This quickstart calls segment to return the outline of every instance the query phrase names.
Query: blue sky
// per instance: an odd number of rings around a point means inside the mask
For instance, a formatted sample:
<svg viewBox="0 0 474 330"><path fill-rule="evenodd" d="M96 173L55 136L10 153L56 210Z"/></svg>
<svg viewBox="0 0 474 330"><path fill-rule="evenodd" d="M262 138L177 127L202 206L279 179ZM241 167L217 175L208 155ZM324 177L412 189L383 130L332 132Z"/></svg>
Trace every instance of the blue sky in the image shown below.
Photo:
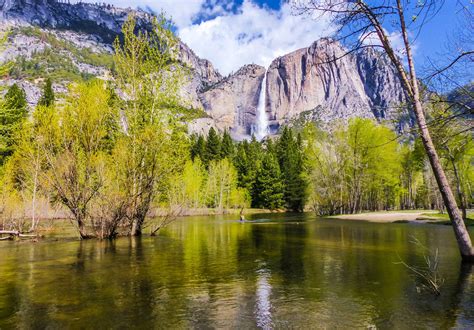
<svg viewBox="0 0 474 330"><path fill-rule="evenodd" d="M140 0L136 1L126 0L104 0L121 7L134 7L149 8L157 12L164 10L175 21L178 35L201 57L209 59L223 74L229 74L245 64L252 63L268 66L274 58L300 48L309 46L312 42L333 32L336 27L329 25L329 19L313 19L294 15L289 4L278 0ZM427 23L423 31L416 40L415 47L416 60L419 67L426 67L428 57L436 61L441 61L447 50L446 45L455 32L458 25L457 13L460 8L456 0L446 0L444 5L436 17ZM469 0L460 0L466 5L472 7ZM399 37L394 35L392 40L396 43L400 41Z"/></svg>

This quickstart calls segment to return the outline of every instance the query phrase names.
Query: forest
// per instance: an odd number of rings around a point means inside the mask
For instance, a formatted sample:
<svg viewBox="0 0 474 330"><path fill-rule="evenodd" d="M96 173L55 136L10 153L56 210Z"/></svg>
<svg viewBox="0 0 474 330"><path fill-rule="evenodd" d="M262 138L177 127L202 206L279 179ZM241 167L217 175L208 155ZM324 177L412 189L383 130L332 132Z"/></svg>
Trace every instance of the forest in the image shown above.
<svg viewBox="0 0 474 330"><path fill-rule="evenodd" d="M136 31L133 17L123 27L124 38L115 42L113 81L94 80L72 84L64 98L54 96L51 79L46 79L40 102L31 112L23 89L15 84L9 88L0 105L0 169L1 178L0 205L1 229L35 233L46 207L62 209L71 218L81 238L111 238L122 235L140 236L147 221L153 216L159 219L152 229L152 235L188 210L211 209L218 213L250 208L297 212L312 211L321 216L382 210L435 209L443 211L444 205L418 133L413 129L402 135L392 129L392 124L357 118L344 123L336 121L323 127L317 123L282 128L277 136L258 141L253 137L249 140L233 141L228 131L219 133L212 127L206 135L188 134L183 105L178 90L189 69L177 62L177 41L164 18L155 19L153 32ZM464 217L473 200L474 172L473 168L474 144L469 131L462 131L465 117L453 115L457 109L448 107L441 96L431 96L426 108L436 146Z"/></svg>

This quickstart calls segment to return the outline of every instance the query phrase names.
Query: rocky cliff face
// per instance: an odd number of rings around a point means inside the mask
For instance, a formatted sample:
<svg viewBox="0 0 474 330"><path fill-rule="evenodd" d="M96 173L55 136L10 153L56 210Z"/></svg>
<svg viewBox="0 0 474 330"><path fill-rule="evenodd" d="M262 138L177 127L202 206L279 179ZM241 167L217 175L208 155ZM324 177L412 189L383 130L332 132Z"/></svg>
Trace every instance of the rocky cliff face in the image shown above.
<svg viewBox="0 0 474 330"><path fill-rule="evenodd" d="M120 32L123 23L131 10L117 8L111 5L99 5L87 3L81 3L71 4L65 1L49 0L0 0L0 12L3 19L16 20L20 22L24 22L43 27L51 27L57 29L66 29L100 36L104 42L111 43L115 38L116 34ZM137 12L137 20L144 22L148 19L148 14L141 12Z"/></svg>
<svg viewBox="0 0 474 330"><path fill-rule="evenodd" d="M270 123L270 131L275 133L282 124L289 124L295 119L302 117L327 123L337 119L346 120L353 117L373 118L382 121L396 121L393 126L397 126L400 112L399 106L405 99L401 83L395 70L384 55L371 49L349 54L339 43L326 39L314 42L310 47L298 50L274 60L267 71L266 90L266 110ZM250 133L255 122L255 112L258 102L259 87L264 75L264 68L254 66L252 70L241 70L227 80L233 82L224 88L213 87L207 92L203 108L224 127L231 128L236 134ZM233 100L239 99L238 103Z"/></svg>
<svg viewBox="0 0 474 330"><path fill-rule="evenodd" d="M250 134L256 118L256 111L262 82L265 72L263 67L256 65L247 65L238 70L236 73L222 80L208 89L200 92L200 99L204 108L216 122L216 125L220 130L230 128L234 136L239 135L246 135Z"/></svg>
<svg viewBox="0 0 474 330"><path fill-rule="evenodd" d="M182 90L185 105L191 108L203 109L208 117L195 120L190 126L192 131L205 132L212 126L221 130L229 129L235 138L240 138L251 133L255 125L257 108L263 77L267 74L266 87L266 112L269 118L272 132L276 132L281 125L290 123L299 118L316 120L326 123L336 119L346 120L352 117L374 118L378 120L393 120L398 118L398 105L405 100L401 85L395 70L386 57L378 52L370 49L346 55L346 50L338 43L323 38L307 48L300 49L274 60L268 69L255 65L247 65L228 77L222 77L209 61L199 58L185 43L180 43L180 61L191 70ZM111 43L120 32L121 26L132 10L115 8L109 5L98 5L81 3L71 4L50 0L0 0L0 19L14 26L39 26L43 35L22 35L21 31L12 38L12 46L0 56L0 60L20 56L27 60L52 47L44 37L44 33L52 33L56 39L65 40L78 48L102 55L111 53ZM78 58L68 45L61 55L70 58L72 64L79 74L106 76L107 68L101 66L101 62L90 63L79 57ZM147 25L148 13L134 11L139 23Z"/></svg>
<svg viewBox="0 0 474 330"><path fill-rule="evenodd" d="M323 38L307 48L301 49L277 59L271 65L267 73L268 102L267 111L270 117L278 123L285 122L304 113L312 118L326 123L335 119L347 119L352 117L375 118L380 120L396 118L394 109L404 100L404 95L398 78L394 69L383 55L374 51L362 51L358 53L350 54L338 43Z"/></svg>

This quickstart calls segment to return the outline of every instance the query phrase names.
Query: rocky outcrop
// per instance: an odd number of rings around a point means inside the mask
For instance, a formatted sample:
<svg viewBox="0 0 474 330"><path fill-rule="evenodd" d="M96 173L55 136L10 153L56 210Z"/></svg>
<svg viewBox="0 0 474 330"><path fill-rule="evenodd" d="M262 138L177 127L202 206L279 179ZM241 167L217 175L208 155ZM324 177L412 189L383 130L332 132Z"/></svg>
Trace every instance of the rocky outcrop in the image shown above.
<svg viewBox="0 0 474 330"><path fill-rule="evenodd" d="M189 70L186 75L186 77L182 91L182 95L185 103L187 103L189 107L196 108L202 108L202 105L200 101L200 93L222 80L222 77L219 72L215 69L210 61L200 58L185 44L180 41L179 46L179 59Z"/></svg>
<svg viewBox="0 0 474 330"><path fill-rule="evenodd" d="M234 74L226 78L204 91L200 95L200 99L205 110L215 121L218 129L230 129L232 134L237 138L240 136L250 134L255 121L257 108L261 85L265 72L265 68L257 65L246 65L239 70Z"/></svg>
<svg viewBox="0 0 474 330"><path fill-rule="evenodd" d="M294 52L276 59L271 65L267 73L268 96L268 106L267 111L271 119L279 123L283 123L304 113L312 112L312 118L327 122L337 119L345 119L353 117L384 119L391 116L390 107L398 105L404 98L399 80L393 68L380 53L372 51L349 54L339 43L326 39L321 39L309 47Z"/></svg>
<svg viewBox="0 0 474 330"><path fill-rule="evenodd" d="M100 36L103 41L107 43L112 43L117 34L121 31L121 27L128 15L133 10L117 8L111 5L100 5L80 2L73 4L65 1L49 0L0 0L0 14L3 19L15 20L19 22L24 22L38 26L59 29L65 29ZM140 11L135 11L139 23L145 23L149 17L147 13Z"/></svg>

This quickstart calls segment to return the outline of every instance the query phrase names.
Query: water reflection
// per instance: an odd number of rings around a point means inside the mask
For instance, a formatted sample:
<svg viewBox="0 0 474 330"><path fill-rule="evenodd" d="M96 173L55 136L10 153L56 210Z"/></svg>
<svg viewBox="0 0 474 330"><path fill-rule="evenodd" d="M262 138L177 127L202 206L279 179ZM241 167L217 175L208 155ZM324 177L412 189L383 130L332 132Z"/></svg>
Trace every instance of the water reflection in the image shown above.
<svg viewBox="0 0 474 330"><path fill-rule="evenodd" d="M257 270L256 297L256 303L255 312L256 322L257 326L263 329L272 329L272 318L271 309L272 307L270 299L271 291L271 286L269 282L270 276L269 270L265 269L265 265L263 264L261 269Z"/></svg>
<svg viewBox="0 0 474 330"><path fill-rule="evenodd" d="M180 328L288 328L346 328L375 326L379 328L408 328L419 327L446 328L472 328L474 324L474 302L472 266L459 267L460 261L451 228L442 226L385 225L304 218L276 215L272 221L242 224L220 218L198 218L177 222L156 237L110 241L63 241L32 244L5 243L0 246L0 328L86 328L149 327ZM431 250L440 247L441 273L446 280L439 298L416 292L415 284L405 268L395 263L399 257L411 264L423 264L423 252L410 242L414 236Z"/></svg>

